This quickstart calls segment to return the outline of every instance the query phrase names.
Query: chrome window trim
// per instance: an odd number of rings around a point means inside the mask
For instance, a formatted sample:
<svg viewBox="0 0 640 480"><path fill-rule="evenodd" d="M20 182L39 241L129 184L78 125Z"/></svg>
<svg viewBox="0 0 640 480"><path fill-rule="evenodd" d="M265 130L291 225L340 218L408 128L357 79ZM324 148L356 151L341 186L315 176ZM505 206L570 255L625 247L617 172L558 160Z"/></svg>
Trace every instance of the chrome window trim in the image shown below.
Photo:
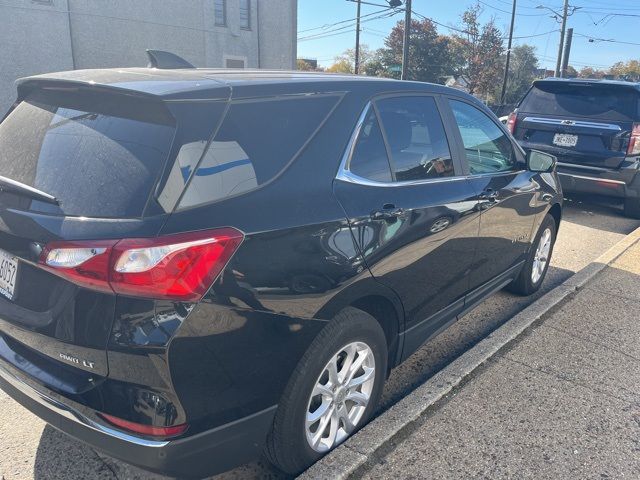
<svg viewBox="0 0 640 480"><path fill-rule="evenodd" d="M591 128L597 128L606 129L614 131L622 131L621 127L617 125L604 123L591 122L583 121L571 121L574 123L568 124L564 124L564 120L558 119L554 119L535 117L525 117L522 122L528 122L526 121L551 125L562 126L571 126Z"/></svg>
<svg viewBox="0 0 640 480"><path fill-rule="evenodd" d="M339 169L334 179L350 183L375 187L400 187L427 184L466 180L468 176L460 175L448 177L427 179L408 181L398 181L384 182L368 179L355 174L349 170L349 166L352 155L363 124L369 112L374 107L371 100L366 105L358 120L342 157Z"/></svg>

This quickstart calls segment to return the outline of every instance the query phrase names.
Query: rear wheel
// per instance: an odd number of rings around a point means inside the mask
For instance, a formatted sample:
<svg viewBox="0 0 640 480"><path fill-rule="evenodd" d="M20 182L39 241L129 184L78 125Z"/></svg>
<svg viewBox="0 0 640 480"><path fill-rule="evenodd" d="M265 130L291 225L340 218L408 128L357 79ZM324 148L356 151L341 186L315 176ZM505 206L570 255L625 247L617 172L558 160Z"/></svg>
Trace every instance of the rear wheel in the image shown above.
<svg viewBox="0 0 640 480"><path fill-rule="evenodd" d="M547 214L543 220L535 239L528 257L519 275L511 284L507 286L507 290L522 295L530 295L536 292L542 284L547 272L551 258L556 237L556 225L555 220L551 215Z"/></svg>
<svg viewBox="0 0 640 480"><path fill-rule="evenodd" d="M631 197L625 199L624 204L624 216L636 219L640 219L640 197Z"/></svg>
<svg viewBox="0 0 640 480"><path fill-rule="evenodd" d="M381 394L387 369L387 344L385 334L377 321L366 313L354 308L347 308L333 319L320 333L303 357L291 378L279 405L267 443L266 456L272 463L285 472L292 474L298 474L342 442L368 421L376 408Z"/></svg>

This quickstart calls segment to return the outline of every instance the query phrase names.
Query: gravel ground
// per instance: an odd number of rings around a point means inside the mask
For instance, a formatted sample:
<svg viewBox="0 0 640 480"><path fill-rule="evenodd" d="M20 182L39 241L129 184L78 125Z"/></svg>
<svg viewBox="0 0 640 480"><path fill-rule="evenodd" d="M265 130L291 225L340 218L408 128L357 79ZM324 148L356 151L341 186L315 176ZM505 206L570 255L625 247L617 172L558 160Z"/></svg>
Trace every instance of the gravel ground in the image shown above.
<svg viewBox="0 0 640 480"><path fill-rule="evenodd" d="M500 291L435 339L424 346L393 372L386 385L381 410L386 409L510 318L540 295L554 287L597 257L638 226L640 222L622 217L619 209L610 206L588 204L576 199L567 201L564 216L550 269L541 293L525 299ZM0 480L47 479L71 480L91 478L159 480L163 477L151 475L117 461L97 455L94 451L56 431L22 408L0 391ZM221 475L216 479L284 478L263 463L253 463ZM441 441L447 442L446 435Z"/></svg>

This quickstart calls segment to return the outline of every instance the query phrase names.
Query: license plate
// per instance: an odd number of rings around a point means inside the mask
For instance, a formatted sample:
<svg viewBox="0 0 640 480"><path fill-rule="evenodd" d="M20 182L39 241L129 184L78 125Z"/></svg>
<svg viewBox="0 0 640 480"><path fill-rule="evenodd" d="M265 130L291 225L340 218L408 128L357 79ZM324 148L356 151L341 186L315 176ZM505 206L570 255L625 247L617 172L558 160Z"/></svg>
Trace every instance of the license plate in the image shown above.
<svg viewBox="0 0 640 480"><path fill-rule="evenodd" d="M558 146L565 147L573 147L577 145L578 137L577 135L567 134L555 134L553 138L553 144Z"/></svg>
<svg viewBox="0 0 640 480"><path fill-rule="evenodd" d="M0 250L0 293L9 299L13 299L18 272L19 262L17 258L2 250Z"/></svg>

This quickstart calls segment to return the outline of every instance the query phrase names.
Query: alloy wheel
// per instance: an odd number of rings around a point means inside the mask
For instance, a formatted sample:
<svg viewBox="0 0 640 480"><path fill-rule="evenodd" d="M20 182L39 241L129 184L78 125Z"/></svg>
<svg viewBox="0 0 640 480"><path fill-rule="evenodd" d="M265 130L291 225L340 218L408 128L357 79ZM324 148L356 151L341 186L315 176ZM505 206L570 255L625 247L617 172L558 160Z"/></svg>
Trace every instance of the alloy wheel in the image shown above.
<svg viewBox="0 0 640 480"><path fill-rule="evenodd" d="M352 342L343 347L333 355L330 361L326 364L313 389L309 399L305 422L306 439L313 450L323 453L328 451L343 441L355 430L362 419L370 400L375 381L375 359L372 349L364 342Z"/></svg>
<svg viewBox="0 0 640 480"><path fill-rule="evenodd" d="M541 279L547 265L551 248L552 233L550 228L546 228L542 234L538 243L534 257L531 274L531 279L534 285Z"/></svg>

